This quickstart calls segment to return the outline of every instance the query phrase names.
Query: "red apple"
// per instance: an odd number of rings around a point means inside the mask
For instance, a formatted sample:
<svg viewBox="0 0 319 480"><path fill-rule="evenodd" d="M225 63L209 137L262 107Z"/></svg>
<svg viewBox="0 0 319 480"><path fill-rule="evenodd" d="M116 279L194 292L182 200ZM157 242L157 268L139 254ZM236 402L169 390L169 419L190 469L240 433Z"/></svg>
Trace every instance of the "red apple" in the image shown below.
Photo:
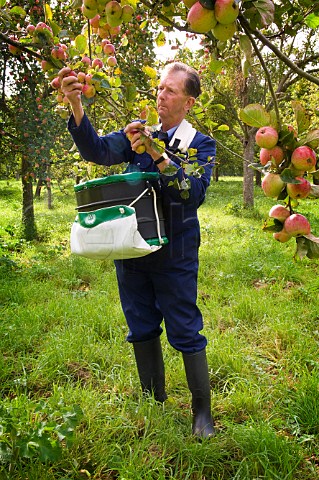
<svg viewBox="0 0 319 480"><path fill-rule="evenodd" d="M272 206L269 212L269 217L272 218L276 219L281 222L284 223L284 222L290 215L290 213L288 209L283 206L279 204Z"/></svg>
<svg viewBox="0 0 319 480"><path fill-rule="evenodd" d="M91 98L95 96L96 92L94 85L85 84L84 86L83 84L82 91L83 95L87 98Z"/></svg>
<svg viewBox="0 0 319 480"><path fill-rule="evenodd" d="M292 238L292 235L291 235L284 230L286 229L282 229L281 231L273 233L273 238L278 241L282 243L284 243L288 241Z"/></svg>
<svg viewBox="0 0 319 480"><path fill-rule="evenodd" d="M285 220L284 225L284 230L289 234L292 236L305 235L309 235L311 230L310 224L307 218L304 216L300 214L296 213L291 215Z"/></svg>
<svg viewBox="0 0 319 480"><path fill-rule="evenodd" d="M310 147L306 146L300 146L295 149L292 154L291 158L291 162L294 167L299 170L309 171L313 169L315 167L316 163L316 155L315 153Z"/></svg>
<svg viewBox="0 0 319 480"><path fill-rule="evenodd" d="M103 67L103 63L101 59L97 58L93 59L92 63L92 67L95 68L99 69Z"/></svg>
<svg viewBox="0 0 319 480"><path fill-rule="evenodd" d="M265 148L261 148L260 153L260 161L261 165L265 165L270 161L273 163L278 167L283 160L284 158L284 151L280 146L276 145L276 146L270 149Z"/></svg>
<svg viewBox="0 0 319 480"><path fill-rule="evenodd" d="M104 44L103 48L103 52L108 55L113 55L115 53L115 49L114 45L110 43L105 43L107 44Z"/></svg>
<svg viewBox="0 0 319 480"><path fill-rule="evenodd" d="M278 141L278 133L276 129L272 127L268 126L266 126L258 129L255 138L257 145L262 148L273 149L271 148L275 147Z"/></svg>
<svg viewBox="0 0 319 480"><path fill-rule="evenodd" d="M309 194L311 189L311 185L309 181L306 179L302 177L297 177L295 178L301 182L296 184L294 183L288 183L287 186L287 192L289 196L290 197L294 199L299 199L306 198Z"/></svg>
<svg viewBox="0 0 319 480"><path fill-rule="evenodd" d="M215 15L214 10L208 9L202 6L200 2L198 1L193 4L188 13L187 17L187 21L193 31L197 33L206 33L213 29L212 28L216 26L217 22Z"/></svg>

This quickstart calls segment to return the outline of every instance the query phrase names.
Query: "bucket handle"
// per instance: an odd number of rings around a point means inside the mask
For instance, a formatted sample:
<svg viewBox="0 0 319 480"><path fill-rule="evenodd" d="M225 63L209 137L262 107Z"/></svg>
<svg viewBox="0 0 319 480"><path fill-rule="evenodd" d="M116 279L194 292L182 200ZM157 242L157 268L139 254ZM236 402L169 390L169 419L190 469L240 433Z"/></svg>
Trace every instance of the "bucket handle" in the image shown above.
<svg viewBox="0 0 319 480"><path fill-rule="evenodd" d="M156 198L156 192L154 188L152 186L151 188L147 187L136 199L133 200L129 206L130 207L131 207L150 190L152 190L151 191L153 195L153 203L154 211L156 219L156 223L158 239L160 244L164 244L165 243L161 235L160 230L160 222L158 214Z"/></svg>

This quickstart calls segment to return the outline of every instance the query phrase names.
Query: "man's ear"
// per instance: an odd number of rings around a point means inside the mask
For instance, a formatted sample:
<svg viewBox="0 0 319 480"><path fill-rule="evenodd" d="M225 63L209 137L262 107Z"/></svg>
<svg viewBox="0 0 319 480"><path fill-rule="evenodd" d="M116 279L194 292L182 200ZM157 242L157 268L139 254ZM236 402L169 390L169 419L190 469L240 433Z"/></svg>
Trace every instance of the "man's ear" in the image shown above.
<svg viewBox="0 0 319 480"><path fill-rule="evenodd" d="M195 103L196 99L193 97L188 97L188 99L185 105L185 108L188 110L186 111L190 111L193 106Z"/></svg>

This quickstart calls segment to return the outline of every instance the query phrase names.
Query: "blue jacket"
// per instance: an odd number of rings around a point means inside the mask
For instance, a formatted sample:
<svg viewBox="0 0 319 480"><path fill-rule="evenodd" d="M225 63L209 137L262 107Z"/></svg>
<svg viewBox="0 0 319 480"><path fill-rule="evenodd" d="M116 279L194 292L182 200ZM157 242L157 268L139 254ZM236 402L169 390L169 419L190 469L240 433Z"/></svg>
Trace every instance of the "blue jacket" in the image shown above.
<svg viewBox="0 0 319 480"><path fill-rule="evenodd" d="M179 244L183 250L199 245L199 226L197 210L205 198L206 190L210 183L211 176L216 150L215 140L197 131L189 147L197 150L197 162L204 166L204 172L198 179L194 176L185 176L190 179L191 186L187 200L182 198L179 190L167 184L175 178L161 173L160 179L166 234L172 247L174 243ZM87 116L85 115L79 127L77 127L72 116L69 120L68 125L69 130L81 155L85 160L101 165L109 166L125 162L129 164L128 170L136 169L149 172L158 170L148 153L138 154L132 151L130 143L123 130L110 133L104 136L98 136ZM175 175L181 180L184 177L180 167ZM179 160L174 157L174 164L179 168ZM178 248L179 252L173 253L170 247L171 255L181 254L181 248ZM207 157L214 159L207 165ZM194 241L194 234L198 241Z"/></svg>

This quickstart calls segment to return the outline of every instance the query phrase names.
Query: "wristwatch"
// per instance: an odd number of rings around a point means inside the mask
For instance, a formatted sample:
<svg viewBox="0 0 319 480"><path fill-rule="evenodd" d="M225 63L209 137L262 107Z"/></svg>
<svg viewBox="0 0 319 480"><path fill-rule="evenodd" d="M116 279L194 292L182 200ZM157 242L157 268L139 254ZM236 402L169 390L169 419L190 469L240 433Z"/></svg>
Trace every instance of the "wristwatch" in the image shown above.
<svg viewBox="0 0 319 480"><path fill-rule="evenodd" d="M168 155L164 152L163 155L156 160L154 162L155 165L159 165L161 163L165 160L169 159Z"/></svg>

